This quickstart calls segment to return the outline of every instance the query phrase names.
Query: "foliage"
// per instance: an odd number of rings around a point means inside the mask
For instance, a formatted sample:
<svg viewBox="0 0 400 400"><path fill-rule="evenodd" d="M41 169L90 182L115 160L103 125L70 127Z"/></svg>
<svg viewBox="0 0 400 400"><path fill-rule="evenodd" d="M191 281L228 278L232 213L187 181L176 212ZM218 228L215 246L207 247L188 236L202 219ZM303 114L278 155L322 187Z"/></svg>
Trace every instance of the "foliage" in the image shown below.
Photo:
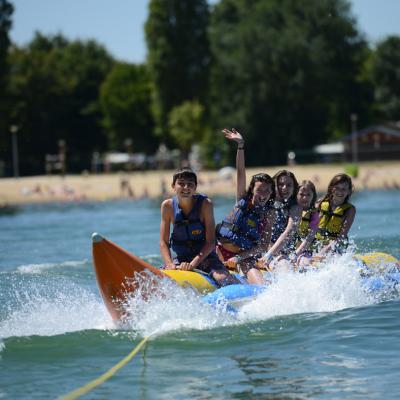
<svg viewBox="0 0 400 400"><path fill-rule="evenodd" d="M8 34L12 26L12 22L11 17L13 13L14 9L11 3L6 0L0 0L0 80L3 81L7 70L7 57L8 49L10 45L10 40Z"/></svg>
<svg viewBox="0 0 400 400"><path fill-rule="evenodd" d="M14 119L19 125L18 138L22 173L42 173L44 168L44 157L46 153L54 153L58 151L57 143L61 139L66 141L67 149L67 158L70 170L79 170L90 167L91 152L95 149L105 149L106 140L100 125L101 116L98 101L99 86L111 68L113 61L104 49L93 41L84 42L78 41L70 42L60 35L48 38L38 33L26 48L14 48L10 54L11 71L10 76L10 91L12 95Z"/></svg>
<svg viewBox="0 0 400 400"><path fill-rule="evenodd" d="M359 168L357 164L346 164L345 167L345 173L354 178L357 178L359 173Z"/></svg>
<svg viewBox="0 0 400 400"><path fill-rule="evenodd" d="M8 94L6 85L9 67L7 56L10 45L9 33L12 23L11 17L13 13L13 7L11 3L6 0L0 0L0 161L6 158L9 153L10 143L9 127L10 123L8 116L8 110L10 107Z"/></svg>
<svg viewBox="0 0 400 400"><path fill-rule="evenodd" d="M198 101L187 101L173 108L170 113L168 126L171 136L175 139L178 146L183 152L184 156L186 160L192 144L201 142L204 134L204 121L203 123L204 108Z"/></svg>
<svg viewBox="0 0 400 400"><path fill-rule="evenodd" d="M381 118L388 120L396 121L400 120L400 36L391 36L378 44L375 52L373 53L371 71L373 85L375 89L375 99L379 113Z"/></svg>
<svg viewBox="0 0 400 400"><path fill-rule="evenodd" d="M250 1L238 0L223 0L216 5L212 15L210 31L210 42L215 61L212 70L211 83L214 125L219 126L234 126L244 131L247 141L247 159L249 165L283 163L286 159L286 153L289 149L306 148L326 140L334 129L338 129L344 133L348 131L349 115L353 112L362 113L366 102L363 84L358 79L365 55L366 43L358 33L347 2L343 0L309 0L300 2L293 0Z"/></svg>
<svg viewBox="0 0 400 400"><path fill-rule="evenodd" d="M207 32L209 13L207 0L193 0L189 1L173 0L150 0L149 15L145 28L146 38L148 49L148 62L153 83L153 110L157 124L157 133L168 139L167 132L168 115L172 109L186 101L198 100L203 105L207 105L208 81L208 73L210 61L210 56Z"/></svg>
<svg viewBox="0 0 400 400"><path fill-rule="evenodd" d="M360 127L381 119L400 120L400 37L389 37L372 50L358 31L348 0L221 0L210 9L206 0L151 0L145 31L149 57L146 66L115 62L103 47L94 41L71 41L60 35L46 37L38 32L30 43L23 47L11 46L8 35L13 8L8 0L0 0L0 160L11 166L11 144L10 125L18 125L18 140L22 175L43 173L45 153L57 153L59 140L66 140L68 172L77 172L89 167L92 152L124 148L127 140L133 140L133 151L153 152L161 140L169 147L177 143L186 155L193 143L201 143L204 165L217 168L229 160L233 163L234 153L219 131L225 127L235 127L246 136L246 165L268 165L285 163L287 151L306 149L330 139L339 139L350 131L350 114L357 114Z"/></svg>
<svg viewBox="0 0 400 400"><path fill-rule="evenodd" d="M151 113L151 83L146 65L132 65L124 63L117 63L106 78L101 87L100 97L104 118L103 122L108 136L110 148L125 150L124 145L126 139L132 139L133 143L133 151L138 151L153 152L156 148L157 141L153 134L154 123Z"/></svg>

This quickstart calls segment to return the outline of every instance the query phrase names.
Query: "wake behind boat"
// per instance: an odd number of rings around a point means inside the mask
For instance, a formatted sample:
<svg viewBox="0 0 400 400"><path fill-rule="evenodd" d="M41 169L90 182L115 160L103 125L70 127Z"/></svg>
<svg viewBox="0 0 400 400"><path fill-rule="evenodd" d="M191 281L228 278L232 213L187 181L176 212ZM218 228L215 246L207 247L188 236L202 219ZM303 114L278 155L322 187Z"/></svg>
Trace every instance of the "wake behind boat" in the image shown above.
<svg viewBox="0 0 400 400"><path fill-rule="evenodd" d="M136 291L140 290L141 295L144 299L156 291L162 281L168 281L183 287L191 287L202 296L205 302L213 305L222 304L227 311L235 312L237 308L253 299L269 287L246 284L242 277L243 284L237 284L219 288L215 281L207 275L200 272L175 270L162 270L153 266L95 232L92 236L93 246L93 260L98 286L104 302L113 319L119 321L125 312L123 305ZM355 256L363 281L366 290L380 290L387 287L388 282L392 287L400 282L399 261L394 257L385 253L375 252Z"/></svg>

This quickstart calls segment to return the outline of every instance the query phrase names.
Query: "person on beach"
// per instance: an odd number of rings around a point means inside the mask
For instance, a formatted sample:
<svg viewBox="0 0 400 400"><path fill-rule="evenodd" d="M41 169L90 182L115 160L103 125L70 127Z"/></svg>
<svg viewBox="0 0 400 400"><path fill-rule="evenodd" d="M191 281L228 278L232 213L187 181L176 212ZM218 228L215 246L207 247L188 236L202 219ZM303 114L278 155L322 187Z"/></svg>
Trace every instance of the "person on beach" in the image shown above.
<svg viewBox="0 0 400 400"><path fill-rule="evenodd" d="M161 205L160 244L160 250L166 269L178 269L187 271L198 269L212 276L221 286L239 282L229 272L219 259L215 251L215 226L212 202L206 195L196 193L197 183L197 175L189 168L182 168L173 174L172 187L175 193L175 197L164 200ZM175 254L174 259L171 254L171 248ZM169 231L172 224L172 232Z"/></svg>
<svg viewBox="0 0 400 400"><path fill-rule="evenodd" d="M276 222L272 231L271 242L271 246L267 252L259 261L259 265L263 268L268 269L284 270L291 269L291 265L288 260L295 250L295 243L294 238L300 220L301 212L301 208L297 203L298 183L296 177L292 172L285 170L281 170L274 175L274 180L276 188L276 199L273 205L276 215Z"/></svg>
<svg viewBox="0 0 400 400"><path fill-rule="evenodd" d="M319 219L319 212L315 207L317 195L315 186L313 182L309 180L304 180L300 183L297 198L297 203L302 209L301 219L296 234L296 247L295 254L297 267L301 270L305 269L310 264L311 258L315 249L315 237L318 229Z"/></svg>
<svg viewBox="0 0 400 400"><path fill-rule="evenodd" d="M351 178L345 174L341 173L334 176L329 183L327 193L317 204L320 218L316 237L322 247L320 253L322 255L329 253L341 253L348 247L348 233L354 221L356 213L356 207L348 202L353 191L353 186Z"/></svg>
<svg viewBox="0 0 400 400"><path fill-rule="evenodd" d="M223 132L226 138L238 143L236 161L237 176L236 195L236 203L232 211L217 227L217 252L220 257L229 268L235 269L239 268L246 276L250 284L264 284L265 280L256 263L261 254L267 250L270 242L272 227L275 222L275 215L272 205L275 198L275 190L274 183L271 177L264 173L257 174L252 177L248 188L246 190L246 181L244 147L244 140L241 134L234 129L230 130L224 128Z"/></svg>

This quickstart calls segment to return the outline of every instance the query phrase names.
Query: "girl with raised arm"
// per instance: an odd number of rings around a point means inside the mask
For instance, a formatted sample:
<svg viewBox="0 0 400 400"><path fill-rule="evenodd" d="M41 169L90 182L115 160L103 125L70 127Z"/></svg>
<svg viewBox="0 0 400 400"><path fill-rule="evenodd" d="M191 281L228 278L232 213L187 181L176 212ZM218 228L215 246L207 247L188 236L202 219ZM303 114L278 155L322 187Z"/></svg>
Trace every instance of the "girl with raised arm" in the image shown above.
<svg viewBox="0 0 400 400"><path fill-rule="evenodd" d="M273 180L269 175L262 173L253 176L246 190L246 181L244 147L245 142L241 134L234 129L230 130L224 128L223 132L226 138L237 143L236 168L237 172L236 203L232 211L217 227L217 253L227 266L234 269L239 268L246 276L249 282L255 284L265 284L263 276L257 265L257 260L260 255L267 250L270 242L272 227L275 221L275 213L272 206L275 196L275 188Z"/></svg>

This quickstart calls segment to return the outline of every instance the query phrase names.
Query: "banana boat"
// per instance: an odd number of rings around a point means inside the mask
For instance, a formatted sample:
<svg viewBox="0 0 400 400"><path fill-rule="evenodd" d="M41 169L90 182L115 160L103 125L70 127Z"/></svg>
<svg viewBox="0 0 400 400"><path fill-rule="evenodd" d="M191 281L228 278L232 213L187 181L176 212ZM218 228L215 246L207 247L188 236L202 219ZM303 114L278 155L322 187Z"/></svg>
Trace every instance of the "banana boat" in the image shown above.
<svg viewBox="0 0 400 400"><path fill-rule="evenodd" d="M228 303L227 311L233 311L245 301L261 293L267 286L250 285L245 283L227 286L220 288L211 277L198 271L162 270L153 266L97 233L93 233L92 238L93 261L98 287L104 302L112 318L118 322L124 314L124 310L121 305L139 288L140 282L146 281L146 289L141 288L141 295L145 298L150 292L154 292L163 280L168 280L184 287L193 287L209 304L214 304L222 300ZM355 256L359 263L360 269L365 275L365 285L368 290L379 290L384 284L388 279L394 285L400 283L400 264L396 258L386 253L375 252ZM381 272L381 277L370 276L365 272L373 270Z"/></svg>

